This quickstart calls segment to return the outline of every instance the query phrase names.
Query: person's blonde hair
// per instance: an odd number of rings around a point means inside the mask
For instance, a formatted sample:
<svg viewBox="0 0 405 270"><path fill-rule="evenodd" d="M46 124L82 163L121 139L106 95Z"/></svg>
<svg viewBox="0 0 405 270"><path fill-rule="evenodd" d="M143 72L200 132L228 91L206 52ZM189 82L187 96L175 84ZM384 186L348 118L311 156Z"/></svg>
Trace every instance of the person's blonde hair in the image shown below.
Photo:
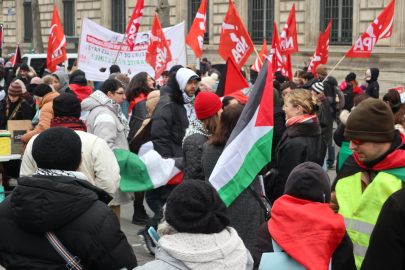
<svg viewBox="0 0 405 270"><path fill-rule="evenodd" d="M172 235L178 233L178 231L171 226L165 219L166 203L163 207L163 217L162 221L158 226L157 233L159 237L160 238L164 236L165 235Z"/></svg>
<svg viewBox="0 0 405 270"><path fill-rule="evenodd" d="M301 106L303 110L303 113L314 115L316 114L316 111L319 101L317 97L312 95L309 90L301 89L295 89L286 94L284 98L286 104L288 100L292 105L294 107Z"/></svg>

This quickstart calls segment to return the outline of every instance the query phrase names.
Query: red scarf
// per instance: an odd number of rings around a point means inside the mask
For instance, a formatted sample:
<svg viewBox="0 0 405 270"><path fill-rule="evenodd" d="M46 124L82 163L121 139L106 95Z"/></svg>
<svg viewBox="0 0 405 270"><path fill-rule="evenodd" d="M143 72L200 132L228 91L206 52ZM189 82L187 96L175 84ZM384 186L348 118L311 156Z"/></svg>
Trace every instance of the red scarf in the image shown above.
<svg viewBox="0 0 405 270"><path fill-rule="evenodd" d="M371 168L364 165L358 158L358 157L357 153L353 152L353 156L357 164L361 167L368 170L379 171L392 169L404 167L405 155L405 150L403 150L399 149L394 151L390 154L384 159L380 162ZM405 141L405 135L402 133L400 133L401 137L401 143L402 145Z"/></svg>
<svg viewBox="0 0 405 270"><path fill-rule="evenodd" d="M314 123L318 121L317 116L315 115L302 115L300 116L296 116L289 119L288 119L286 123L287 127L287 128L295 124L302 123Z"/></svg>
<svg viewBox="0 0 405 270"><path fill-rule="evenodd" d="M61 126L69 128L73 130L80 130L86 132L87 132L87 128L84 122L80 119L78 119L74 117L56 117L51 119L51 127L54 127Z"/></svg>
<svg viewBox="0 0 405 270"><path fill-rule="evenodd" d="M289 195L284 195L276 200L271 211L271 218L268 223L268 228L272 237L281 248L306 268L310 270L328 269L332 255L342 240L346 231L343 217L339 214L334 214L328 203L319 203L293 197Z"/></svg>
<svg viewBox="0 0 405 270"><path fill-rule="evenodd" d="M149 94L149 92L146 96L144 93L141 93L140 96L136 97L133 101L130 101L129 109L128 114L128 118L131 113L134 106L139 102L145 99L146 99Z"/></svg>

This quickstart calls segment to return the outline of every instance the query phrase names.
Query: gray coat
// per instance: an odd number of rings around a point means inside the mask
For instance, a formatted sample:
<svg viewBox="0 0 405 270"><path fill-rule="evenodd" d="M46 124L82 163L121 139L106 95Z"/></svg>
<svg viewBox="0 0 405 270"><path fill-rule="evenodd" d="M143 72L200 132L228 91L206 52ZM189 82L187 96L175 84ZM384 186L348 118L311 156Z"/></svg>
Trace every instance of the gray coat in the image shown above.
<svg viewBox="0 0 405 270"><path fill-rule="evenodd" d="M231 204L228 208L228 211L231 218L231 222L230 226L236 230L243 241L247 249L252 252L257 239L258 230L261 224L265 222L265 214L258 201L253 195L251 189L246 188ZM208 181L211 174L218 160L224 149L223 147L217 147L210 145L204 144L203 147L202 162L202 166L206 181ZM252 183L255 190L260 195L260 183L257 176Z"/></svg>

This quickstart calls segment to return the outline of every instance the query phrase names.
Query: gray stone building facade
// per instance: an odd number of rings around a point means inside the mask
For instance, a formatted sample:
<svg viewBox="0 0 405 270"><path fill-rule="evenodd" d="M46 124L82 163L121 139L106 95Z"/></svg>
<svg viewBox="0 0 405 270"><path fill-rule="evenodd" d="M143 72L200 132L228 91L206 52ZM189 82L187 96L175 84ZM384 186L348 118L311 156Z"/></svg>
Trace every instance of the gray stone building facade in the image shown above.
<svg viewBox="0 0 405 270"><path fill-rule="evenodd" d="M235 5L258 51L260 51L264 38L268 39L268 47L270 48L274 20L277 24L279 35L283 28L293 4L295 3L299 48L299 53L292 56L293 71L298 61L300 69L312 54L316 48L319 31L324 31L330 18L333 19L330 50L328 68L332 68L350 48L351 46L392 0L297 0L293 1L283 0L233 0ZM84 16L105 27L118 32L124 32L137 0L39 0L42 32L45 51L47 44L54 3L58 9L62 24L67 36L79 36L81 18ZM402 67L405 60L405 34L403 30L405 25L405 1L396 1L393 32L391 37L378 42L370 58L366 59L355 58L344 59L333 75L341 81L349 71L357 72L359 80L363 78L366 69L375 65L381 69L380 77L383 84L381 88L403 85L404 72ZM4 41L3 56L14 51L17 41L21 45L23 52L28 52L30 44L30 24L32 38L32 23L30 23L30 0L3 0L0 4L0 23L3 23L5 32ZM221 30L221 26L228 9L228 0L208 0L208 31L203 49L203 57L207 57L212 63L222 63L226 62L217 54ZM174 25L186 21L186 31L192 22L201 0L169 0L170 8L170 24ZM145 0L144 14L141 25L140 31L150 30L158 0ZM246 63L247 68L255 61L256 56L254 52Z"/></svg>

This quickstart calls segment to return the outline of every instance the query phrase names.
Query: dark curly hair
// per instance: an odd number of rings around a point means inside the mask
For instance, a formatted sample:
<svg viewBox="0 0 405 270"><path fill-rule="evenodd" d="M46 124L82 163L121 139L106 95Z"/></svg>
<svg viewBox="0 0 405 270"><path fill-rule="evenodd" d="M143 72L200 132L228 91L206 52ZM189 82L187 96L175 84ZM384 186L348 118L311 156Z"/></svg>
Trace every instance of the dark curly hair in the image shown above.
<svg viewBox="0 0 405 270"><path fill-rule="evenodd" d="M151 89L148 84L147 79L148 81L148 73L146 72L140 72L132 78L126 89L126 99L129 101L133 101L137 96L138 98L142 92L146 95L150 93Z"/></svg>

